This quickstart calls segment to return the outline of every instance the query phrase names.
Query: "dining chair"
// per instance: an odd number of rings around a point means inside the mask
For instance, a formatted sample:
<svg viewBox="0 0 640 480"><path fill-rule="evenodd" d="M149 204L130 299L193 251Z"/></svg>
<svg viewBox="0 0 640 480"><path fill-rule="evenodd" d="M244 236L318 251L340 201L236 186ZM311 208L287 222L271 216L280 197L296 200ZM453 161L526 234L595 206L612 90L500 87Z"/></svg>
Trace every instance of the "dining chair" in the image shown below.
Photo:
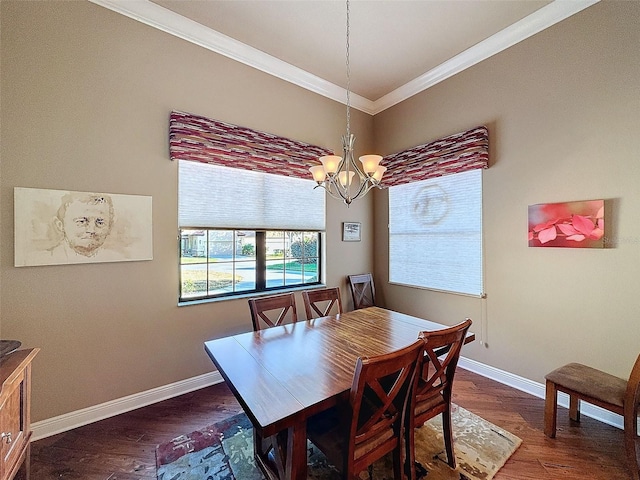
<svg viewBox="0 0 640 480"><path fill-rule="evenodd" d="M342 313L342 307L340 290L337 286L333 288L329 288L303 291L302 296L304 303L307 320L320 317L328 316L333 312L338 313Z"/></svg>
<svg viewBox="0 0 640 480"><path fill-rule="evenodd" d="M248 300L254 331L258 331L262 329L280 325L290 318L292 322L297 322L297 316L294 292L288 294L254 298Z"/></svg>
<svg viewBox="0 0 640 480"><path fill-rule="evenodd" d="M371 273L364 273L366 274L350 275L349 274L348 279L353 299L354 309L358 309L373 306L375 305L375 289L373 279Z"/></svg>
<svg viewBox="0 0 640 480"><path fill-rule="evenodd" d="M421 339L411 345L390 353L372 357L362 357L357 360L348 402L344 402L333 408L311 417L307 423L307 434L312 443L322 451L330 462L342 472L342 478L349 480L356 480L360 478L358 474L368 468L371 478L371 464L392 451L394 480L403 480L404 450L405 406L414 384L413 380L422 358L423 344Z"/></svg>
<svg viewBox="0 0 640 480"><path fill-rule="evenodd" d="M546 392L544 417L545 421L544 434L551 438L555 438L556 434L557 404L557 392L561 391L569 395L569 415L571 420L579 422L580 418L580 402L583 401L600 407L623 416L624 428L624 440L628 466L633 480L640 480L640 438L638 434L638 417L640 405L640 354L636 359L628 381L597 369L578 363L570 363L559 368L546 375Z"/></svg>
<svg viewBox="0 0 640 480"><path fill-rule="evenodd" d="M424 342L424 358L416 378L415 396L410 399L410 404L413 408L414 414L413 420L415 427L419 428L428 420L438 415L442 415L443 434L448 465L452 468L457 467L454 452L451 417L452 395L452 388L457 365L466 334L473 321L468 319L452 327L434 331L425 331L420 333L419 338ZM415 450L414 429L409 423L406 428L408 465L415 465ZM412 417L408 416L409 422Z"/></svg>

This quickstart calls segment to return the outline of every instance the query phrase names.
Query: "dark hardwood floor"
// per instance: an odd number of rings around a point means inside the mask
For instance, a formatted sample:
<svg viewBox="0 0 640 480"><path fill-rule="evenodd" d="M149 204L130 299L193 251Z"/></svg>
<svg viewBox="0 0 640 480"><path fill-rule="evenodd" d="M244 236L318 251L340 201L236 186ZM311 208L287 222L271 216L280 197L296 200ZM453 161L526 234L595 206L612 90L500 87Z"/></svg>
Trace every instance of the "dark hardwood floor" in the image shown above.
<svg viewBox="0 0 640 480"><path fill-rule="evenodd" d="M228 416L240 412L241 408L225 384L219 384L51 437L32 443L31 466L31 480L67 479L111 480L155 479L155 446L183 433L189 433ZM542 480L553 479L626 480L630 478L626 468L622 431L586 417L577 425L569 421L567 409L559 408L557 439L549 439L543 435L543 415L544 401L459 368L454 386L454 402L522 438L524 442L496 476L495 480ZM23 480L25 472L21 471L16 479Z"/></svg>

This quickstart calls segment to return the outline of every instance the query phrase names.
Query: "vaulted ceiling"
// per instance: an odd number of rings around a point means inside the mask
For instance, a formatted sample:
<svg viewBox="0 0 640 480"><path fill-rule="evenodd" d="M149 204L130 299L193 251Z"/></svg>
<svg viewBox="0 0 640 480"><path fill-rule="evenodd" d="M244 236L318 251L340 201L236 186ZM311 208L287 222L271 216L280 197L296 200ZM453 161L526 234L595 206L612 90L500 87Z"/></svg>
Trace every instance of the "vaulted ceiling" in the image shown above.
<svg viewBox="0 0 640 480"><path fill-rule="evenodd" d="M350 0L349 56L351 101L352 106L368 113L375 114L559 22L600 0ZM98 4L338 101L346 102L346 1L332 0L90 0Z"/></svg>

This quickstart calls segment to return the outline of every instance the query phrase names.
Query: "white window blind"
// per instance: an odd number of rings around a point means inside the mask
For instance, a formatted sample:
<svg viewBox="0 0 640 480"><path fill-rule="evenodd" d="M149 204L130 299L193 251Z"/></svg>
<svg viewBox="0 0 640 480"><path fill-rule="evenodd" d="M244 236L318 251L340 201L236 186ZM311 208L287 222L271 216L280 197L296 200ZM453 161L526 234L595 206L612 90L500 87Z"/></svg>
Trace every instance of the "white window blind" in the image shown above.
<svg viewBox="0 0 640 480"><path fill-rule="evenodd" d="M312 188L316 185L313 180L309 180L190 161L179 161L179 227L205 227L247 229L309 230L320 231L325 230L325 194L323 190Z"/></svg>
<svg viewBox="0 0 640 480"><path fill-rule="evenodd" d="M482 169L477 169L460 173L389 187L389 228L390 282L398 284L479 296L483 294L482 225Z"/></svg>

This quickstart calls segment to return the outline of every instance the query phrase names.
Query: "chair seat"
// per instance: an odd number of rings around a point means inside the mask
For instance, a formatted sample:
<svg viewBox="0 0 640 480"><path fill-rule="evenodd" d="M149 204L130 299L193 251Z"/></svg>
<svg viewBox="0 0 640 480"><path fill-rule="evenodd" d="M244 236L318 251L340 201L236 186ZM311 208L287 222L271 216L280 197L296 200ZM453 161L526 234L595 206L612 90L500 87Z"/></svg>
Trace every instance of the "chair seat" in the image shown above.
<svg viewBox="0 0 640 480"><path fill-rule="evenodd" d="M344 419L340 414L338 410L334 408L321 413L309 419L307 429L307 435L311 440L325 455L330 462L339 468L341 465L337 463L342 461L349 437L349 422ZM371 439L358 445L355 450L355 458L359 458L374 450L385 442L393 438L394 434L393 429L389 428L372 437Z"/></svg>
<svg viewBox="0 0 640 480"><path fill-rule="evenodd" d="M580 401L586 401L623 416L624 422L624 433L626 454L632 480L640 480L640 436L638 436L638 416L640 404L640 355L638 355L628 381L602 371L577 363L571 363L557 369L546 375L545 421L544 434L550 438L555 438L557 422L557 392L562 391L569 394L569 418L574 421L580 421Z"/></svg>
<svg viewBox="0 0 640 480"><path fill-rule="evenodd" d="M440 394L439 396L422 401L418 398L416 399L415 412L416 419L426 412L432 412L436 410L436 409L441 410L445 409L447 407L447 403Z"/></svg>
<svg viewBox="0 0 640 480"><path fill-rule="evenodd" d="M557 385L559 389L566 388L574 391L582 395L596 399L603 402L623 407L625 394L627 387L627 381L607 373L585 365L577 363L570 363L549 373L545 378Z"/></svg>

